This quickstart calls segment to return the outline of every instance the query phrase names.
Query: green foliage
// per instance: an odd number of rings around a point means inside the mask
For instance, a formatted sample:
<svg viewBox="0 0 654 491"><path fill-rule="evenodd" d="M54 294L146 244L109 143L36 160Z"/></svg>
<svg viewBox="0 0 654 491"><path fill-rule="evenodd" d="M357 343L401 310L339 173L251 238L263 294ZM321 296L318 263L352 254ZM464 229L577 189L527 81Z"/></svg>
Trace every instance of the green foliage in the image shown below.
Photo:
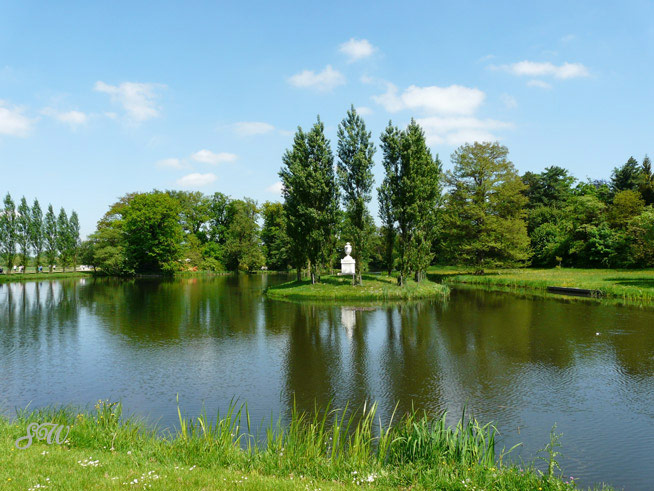
<svg viewBox="0 0 654 491"><path fill-rule="evenodd" d="M23 197L17 210L16 223L16 237L20 252L20 264L27 268L29 261L30 239L30 229L31 211L24 196Z"/></svg>
<svg viewBox="0 0 654 491"><path fill-rule="evenodd" d="M70 261L70 230L68 218L65 211L62 207L57 218L56 227L57 232L56 239L56 246L63 271L65 272L66 267Z"/></svg>
<svg viewBox="0 0 654 491"><path fill-rule="evenodd" d="M524 194L526 187L508 159L508 149L496 143L475 143L461 146L452 156L454 170L447 173L446 181L450 188L447 198L444 230L447 230L446 249L450 258L457 263L474 265L478 268L524 264L530 255L524 208L528 200Z"/></svg>
<svg viewBox="0 0 654 491"><path fill-rule="evenodd" d="M283 157L283 166L279 174L283 185L284 207L286 218L286 229L291 245L290 253L299 276L302 268L309 259L312 282L316 282L320 267L328 261L334 248L336 227L338 214L338 191L333 166L333 157L329 143L324 134L324 125L319 118L308 133L304 133L300 127L296 133L292 149L286 151Z"/></svg>
<svg viewBox="0 0 654 491"><path fill-rule="evenodd" d="M291 262L289 251L289 240L286 231L284 208L282 204L277 202L265 202L262 206L261 212L264 221L261 233L261 238L263 243L266 260L266 265L269 269L281 271L286 270Z"/></svg>
<svg viewBox="0 0 654 491"><path fill-rule="evenodd" d="M37 199L35 199L31 209L31 214L29 231L30 239L30 244L34 253L34 259L36 269L41 265L41 257L45 244L43 214L39 203Z"/></svg>
<svg viewBox="0 0 654 491"><path fill-rule="evenodd" d="M360 284L362 269L368 259L370 252L370 241L372 225L372 218L367 209L367 204L371 199L371 194L373 186L373 176L372 172L375 149L371 133L367 131L364 121L357 113L352 105L346 116L338 126L338 179L343 192L342 197L345 210L346 224L345 230L347 238L351 242L353 250L352 254L356 262L357 279Z"/></svg>
<svg viewBox="0 0 654 491"><path fill-rule="evenodd" d="M640 174L639 190L646 204L649 205L654 204L654 175L650 158L646 155L644 158Z"/></svg>
<svg viewBox="0 0 654 491"><path fill-rule="evenodd" d="M125 211L122 227L126 239L125 248L126 259L129 267L138 273L165 273L169 274L179 269L179 261L181 257L181 245L183 238L182 228L178 219L180 210L178 202L167 194L156 192L145 194L140 194L133 197Z"/></svg>
<svg viewBox="0 0 654 491"><path fill-rule="evenodd" d="M614 168L611 178L611 188L614 193L626 190L634 190L638 188L641 170L637 161L634 157L630 157L624 165Z"/></svg>
<svg viewBox="0 0 654 491"><path fill-rule="evenodd" d="M230 213L231 219L227 233L225 245L225 264L229 270L252 271L259 269L265 262L261 247L259 226L257 220L259 212L256 202L248 197L243 200L233 200L230 204Z"/></svg>
<svg viewBox="0 0 654 491"><path fill-rule="evenodd" d="M93 259L88 264L100 269L104 274L111 275L121 275L129 273L125 249L125 242L122 230L122 222L118 221L102 224L89 238L93 245Z"/></svg>
<svg viewBox="0 0 654 491"><path fill-rule="evenodd" d="M55 263L57 258L57 247L59 242L58 235L57 220L52 205L49 205L45 216L44 223L45 244L46 252L46 257L50 272L52 272L52 267Z"/></svg>
<svg viewBox="0 0 654 491"><path fill-rule="evenodd" d="M567 170L557 166L546 167L542 173L534 173L528 172L521 178L527 187L524 194L528 197L527 208L548 207L561 208L573 194L572 186L576 179L568 174Z"/></svg>
<svg viewBox="0 0 654 491"><path fill-rule="evenodd" d="M406 130L401 131L390 123L381 136L385 179L379 191L382 204L382 219L385 220L387 252L386 259L390 263L390 245L394 239L393 228L388 222L392 220L397 223L398 243L398 267L400 274L398 280L401 285L412 271L417 281L421 280L433 256L431 250L437 224L437 210L441 197L441 189L440 182L442 167L438 157L434 160L428 148L422 128L412 119Z"/></svg>
<svg viewBox="0 0 654 491"><path fill-rule="evenodd" d="M2 250L1 250L4 260L7 265L8 273L10 273L15 259L18 234L17 229L17 220L15 204L8 192L4 200L4 207L0 216L0 238Z"/></svg>

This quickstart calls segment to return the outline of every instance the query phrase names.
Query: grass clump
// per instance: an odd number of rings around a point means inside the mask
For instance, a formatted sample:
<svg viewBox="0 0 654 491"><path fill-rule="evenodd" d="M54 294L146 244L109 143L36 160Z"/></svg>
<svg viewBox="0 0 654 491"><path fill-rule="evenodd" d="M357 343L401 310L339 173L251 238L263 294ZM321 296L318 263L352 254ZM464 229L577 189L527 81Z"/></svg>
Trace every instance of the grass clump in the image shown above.
<svg viewBox="0 0 654 491"><path fill-rule="evenodd" d="M541 474L531 466L521 468L503 463L504 452L497 455L495 445L496 429L492 426L464 416L453 426L447 425L445 415L432 419L425 413L411 411L398 418L395 413L385 425L376 414L376 403L359 410L318 408L308 414L293 407L288 423L271 422L254 435L246 405L232 403L226 413L210 420L205 413L195 418L187 418L179 411L179 430L158 432L136 419L123 417L120 404L101 400L93 410L80 412L70 407L19 412L15 419L0 418L0 486L9 484L25 489L37 484L70 489L110 488L134 485L167 489L194 488L225 489L237 486L255 489L347 489L364 485L383 489L402 488L423 489L574 489L574 483L565 481L551 472ZM30 449L17 450L13 442L24 434L29 422L52 422L71 426L65 444L57 445L35 440Z"/></svg>
<svg viewBox="0 0 654 491"><path fill-rule="evenodd" d="M311 300L324 301L341 300L364 301L379 301L408 300L426 298L441 298L449 296L449 287L426 279L418 283L408 280L404 286L398 286L397 278L381 275L363 274L362 279L362 285L352 285L352 276L341 276L331 275L321 277L320 282L312 285L310 280L294 281L272 286L266 290L266 294L269 298L291 300Z"/></svg>

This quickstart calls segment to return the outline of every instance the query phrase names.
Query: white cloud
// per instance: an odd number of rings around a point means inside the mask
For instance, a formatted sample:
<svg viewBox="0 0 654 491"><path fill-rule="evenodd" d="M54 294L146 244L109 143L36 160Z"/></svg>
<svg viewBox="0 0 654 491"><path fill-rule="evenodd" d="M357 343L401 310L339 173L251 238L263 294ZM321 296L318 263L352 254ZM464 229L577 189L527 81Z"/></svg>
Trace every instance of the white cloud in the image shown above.
<svg viewBox="0 0 654 491"><path fill-rule="evenodd" d="M506 108L511 109L517 107L517 103L516 99L508 94L502 94L500 98Z"/></svg>
<svg viewBox="0 0 654 491"><path fill-rule="evenodd" d="M345 77L338 71L334 69L328 64L322 72L316 73L310 70L305 70L290 77L288 80L291 85L301 88L311 88L320 91L329 91L338 86L345 84Z"/></svg>
<svg viewBox="0 0 654 491"><path fill-rule="evenodd" d="M510 129L514 126L510 123L489 119L479 119L475 117L425 117L416 120L424 129L428 145L441 144L446 144L454 146L460 145L464 143L478 141L494 141L499 139L493 132L495 130Z"/></svg>
<svg viewBox="0 0 654 491"><path fill-rule="evenodd" d="M589 70L582 63L564 63L560 65L555 65L549 62L535 62L526 60L508 65L502 65L499 68L518 76L529 76L534 77L551 76L560 79L568 79L573 78L586 77L590 75Z"/></svg>
<svg viewBox="0 0 654 491"><path fill-rule="evenodd" d="M159 84L128 82L124 82L116 86L110 85L99 80L95 85L94 90L111 95L112 102L121 104L127 113L130 120L138 123L159 116L160 110L156 104L157 95L156 89L163 86Z"/></svg>
<svg viewBox="0 0 654 491"><path fill-rule="evenodd" d="M203 149L191 155L192 159L198 162L206 163L214 165L227 162L232 162L236 160L237 156L236 154L223 152L219 153L215 153L205 149Z"/></svg>
<svg viewBox="0 0 654 491"><path fill-rule="evenodd" d="M0 134L23 137L27 135L31 129L32 121L21 113L23 113L22 108L16 107L11 107L4 101L0 99Z"/></svg>
<svg viewBox="0 0 654 491"><path fill-rule="evenodd" d="M45 115L53 118L62 123L68 124L72 128L83 125L87 123L89 118L87 114L79 111L73 110L66 112L61 112L49 107L47 107L40 112Z"/></svg>
<svg viewBox="0 0 654 491"><path fill-rule="evenodd" d="M485 93L479 89L466 87L458 85L451 85L447 87L430 86L422 87L411 85L400 95L395 85L388 83L386 92L378 96L372 96L373 100L384 107L388 112L395 112L405 109L414 109L433 114L460 115L472 115L485 99Z"/></svg>
<svg viewBox="0 0 654 491"><path fill-rule="evenodd" d="M543 89L550 89L552 88L551 84L541 80L537 80L535 79L527 82L527 86L540 88Z"/></svg>
<svg viewBox="0 0 654 491"><path fill-rule="evenodd" d="M185 176L181 178L176 181L177 185L184 188L200 188L215 182L217 178L215 174L211 173L202 174L198 173L193 173Z"/></svg>
<svg viewBox="0 0 654 491"><path fill-rule="evenodd" d="M373 113L373 110L370 108L366 106L360 106L355 108L358 114L362 116L369 115Z"/></svg>
<svg viewBox="0 0 654 491"><path fill-rule="evenodd" d="M156 164L157 167L177 169L182 169L186 167L186 163L178 158L169 158L158 161Z"/></svg>
<svg viewBox="0 0 654 491"><path fill-rule="evenodd" d="M339 51L347 56L350 63L356 61L369 57L375 52L375 48L368 40L364 39L359 40L352 38L339 46Z"/></svg>
<svg viewBox="0 0 654 491"><path fill-rule="evenodd" d="M279 181L266 188L266 191L276 194L281 194L283 189L283 185L281 181Z"/></svg>
<svg viewBox="0 0 654 491"><path fill-rule="evenodd" d="M274 126L270 124L263 122L238 122L234 124L234 128L236 133L242 136L248 136L268 133L274 130Z"/></svg>

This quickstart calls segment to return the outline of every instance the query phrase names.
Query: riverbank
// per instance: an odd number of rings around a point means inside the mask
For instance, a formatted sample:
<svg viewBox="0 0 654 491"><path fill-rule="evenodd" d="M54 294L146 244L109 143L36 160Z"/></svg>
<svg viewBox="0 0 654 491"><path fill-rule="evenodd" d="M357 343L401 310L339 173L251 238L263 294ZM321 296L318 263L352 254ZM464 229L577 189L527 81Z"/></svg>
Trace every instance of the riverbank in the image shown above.
<svg viewBox="0 0 654 491"><path fill-rule="evenodd" d="M306 300L327 301L336 300L369 301L409 300L427 298L443 298L449 296L449 287L427 279L417 283L409 279L403 287L397 286L397 278L384 275L363 274L362 285L352 285L352 276L338 276L332 275L322 276L319 283L311 284L311 280L294 281L272 286L265 291L268 298L290 300Z"/></svg>
<svg viewBox="0 0 654 491"><path fill-rule="evenodd" d="M95 273L88 271L75 271L77 272L70 271L65 272L56 272L50 273L46 272L38 273L22 273L0 274L0 283L28 281L55 280L69 278L83 278L92 277Z"/></svg>
<svg viewBox="0 0 654 491"><path fill-rule="evenodd" d="M557 268L547 269L508 269L502 270L496 269L486 270L484 275L475 275L468 269L460 267L431 267L427 273L433 280L448 285L464 284L491 287L513 288L526 289L546 293L548 287L562 287L577 288L600 291L604 298L622 300L628 303L654 305L654 270L614 270Z"/></svg>
<svg viewBox="0 0 654 491"><path fill-rule="evenodd" d="M430 419L421 413L408 414L379 429L374 406L355 414L325 409L312 414L294 412L288 424L274 424L264 428L259 439L250 436L250 419L245 408L232 406L225 416L210 420L205 416L189 419L180 416L180 430L160 435L136 420L122 418L120 403L99 402L92 411L50 408L20 414L12 421L0 416L0 482L3 487L35 489L42 487L77 489L109 489L128 485L161 489L230 489L237 486L249 489L352 489L362 485L383 489L522 489L559 490L576 489L573 481L541 473L530 466L520 468L505 462L495 454L495 429L466 418L454 427L447 426L444 418ZM51 422L71 427L63 444L34 439L30 448L20 450L13 443L27 434L27 424Z"/></svg>

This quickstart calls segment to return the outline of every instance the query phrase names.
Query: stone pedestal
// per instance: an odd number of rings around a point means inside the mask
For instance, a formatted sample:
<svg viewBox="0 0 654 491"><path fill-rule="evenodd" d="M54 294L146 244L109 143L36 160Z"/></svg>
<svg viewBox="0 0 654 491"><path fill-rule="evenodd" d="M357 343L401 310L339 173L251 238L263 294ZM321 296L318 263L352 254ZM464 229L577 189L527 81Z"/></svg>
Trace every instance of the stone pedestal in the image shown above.
<svg viewBox="0 0 654 491"><path fill-rule="evenodd" d="M345 247L345 251L346 255L341 261L341 275L355 275L355 260L350 255L352 248L348 242Z"/></svg>

